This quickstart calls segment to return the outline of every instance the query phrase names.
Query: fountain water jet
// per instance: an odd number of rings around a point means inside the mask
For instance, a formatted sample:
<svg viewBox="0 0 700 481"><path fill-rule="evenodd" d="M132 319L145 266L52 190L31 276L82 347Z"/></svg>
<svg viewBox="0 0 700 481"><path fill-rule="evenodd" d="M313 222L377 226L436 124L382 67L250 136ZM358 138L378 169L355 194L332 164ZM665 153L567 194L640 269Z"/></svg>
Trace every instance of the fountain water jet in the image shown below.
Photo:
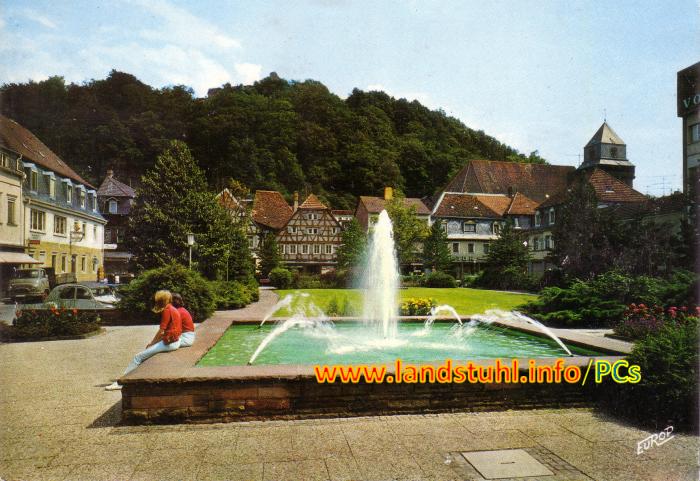
<svg viewBox="0 0 700 481"><path fill-rule="evenodd" d="M383 209L374 225L369 244L362 286L365 290L363 313L364 322L375 324L385 338L395 338L397 333L397 295L399 284L399 279L398 263L394 246L392 222L387 212Z"/></svg>

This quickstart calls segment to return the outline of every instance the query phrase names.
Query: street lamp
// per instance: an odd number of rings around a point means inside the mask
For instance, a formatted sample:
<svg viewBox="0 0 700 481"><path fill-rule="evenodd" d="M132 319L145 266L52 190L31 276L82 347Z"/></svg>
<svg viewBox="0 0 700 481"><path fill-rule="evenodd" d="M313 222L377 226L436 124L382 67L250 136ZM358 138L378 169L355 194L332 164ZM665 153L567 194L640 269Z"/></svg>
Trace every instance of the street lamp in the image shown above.
<svg viewBox="0 0 700 481"><path fill-rule="evenodd" d="M192 247L195 243L195 237L193 233L188 233L187 236L187 244L189 247L189 267L191 270L192 260Z"/></svg>

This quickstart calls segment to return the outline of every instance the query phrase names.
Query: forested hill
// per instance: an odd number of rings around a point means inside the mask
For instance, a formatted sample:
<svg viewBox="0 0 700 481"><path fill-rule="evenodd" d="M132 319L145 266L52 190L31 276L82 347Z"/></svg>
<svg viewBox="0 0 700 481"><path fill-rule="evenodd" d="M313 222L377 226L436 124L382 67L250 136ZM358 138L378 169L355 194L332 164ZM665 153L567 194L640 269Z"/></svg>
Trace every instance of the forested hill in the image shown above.
<svg viewBox="0 0 700 481"><path fill-rule="evenodd" d="M475 131L441 111L431 111L418 102L393 98L382 92L365 92L356 89L345 100L332 93L321 82L310 80L300 82L281 79L274 73L251 86L225 86L212 90L207 98L195 98L191 89L182 86L154 89L127 73L112 71L106 79L67 85L61 77L53 77L45 81L3 85L0 89L0 110L29 129L85 178L98 185L110 167L122 181L135 183L171 138L185 140L208 175L212 189L218 189L234 178L251 189L277 189L284 193L313 191L336 208L353 208L358 195L379 195L386 184L398 187L408 195L420 197L437 191L469 159L479 158L528 162L544 162L536 153L525 156L481 131Z"/></svg>

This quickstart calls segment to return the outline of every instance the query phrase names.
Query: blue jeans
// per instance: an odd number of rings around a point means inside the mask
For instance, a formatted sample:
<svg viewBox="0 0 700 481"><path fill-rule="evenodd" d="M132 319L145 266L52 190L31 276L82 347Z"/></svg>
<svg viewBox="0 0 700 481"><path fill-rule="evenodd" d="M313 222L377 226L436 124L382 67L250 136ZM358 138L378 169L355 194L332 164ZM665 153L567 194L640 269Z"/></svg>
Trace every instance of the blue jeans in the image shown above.
<svg viewBox="0 0 700 481"><path fill-rule="evenodd" d="M180 347L188 347L192 346L195 340L195 332L191 331L186 331L188 332L183 332L180 337Z"/></svg>
<svg viewBox="0 0 700 481"><path fill-rule="evenodd" d="M123 375L126 375L138 367L142 362L156 354L162 352L167 352L177 350L180 346L180 340L179 340L169 344L165 344L161 341L138 353L133 359L125 371Z"/></svg>

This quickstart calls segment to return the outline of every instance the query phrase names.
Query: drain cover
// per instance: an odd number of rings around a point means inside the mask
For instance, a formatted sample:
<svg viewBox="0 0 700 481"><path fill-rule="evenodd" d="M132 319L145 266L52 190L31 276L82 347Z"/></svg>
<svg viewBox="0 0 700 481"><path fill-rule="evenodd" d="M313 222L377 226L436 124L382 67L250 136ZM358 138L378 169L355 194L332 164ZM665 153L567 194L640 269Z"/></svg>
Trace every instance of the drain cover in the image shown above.
<svg viewBox="0 0 700 481"><path fill-rule="evenodd" d="M485 479L514 478L540 476L555 475L548 468L522 449L512 449L510 450L478 451L466 452L461 453L464 457Z"/></svg>

